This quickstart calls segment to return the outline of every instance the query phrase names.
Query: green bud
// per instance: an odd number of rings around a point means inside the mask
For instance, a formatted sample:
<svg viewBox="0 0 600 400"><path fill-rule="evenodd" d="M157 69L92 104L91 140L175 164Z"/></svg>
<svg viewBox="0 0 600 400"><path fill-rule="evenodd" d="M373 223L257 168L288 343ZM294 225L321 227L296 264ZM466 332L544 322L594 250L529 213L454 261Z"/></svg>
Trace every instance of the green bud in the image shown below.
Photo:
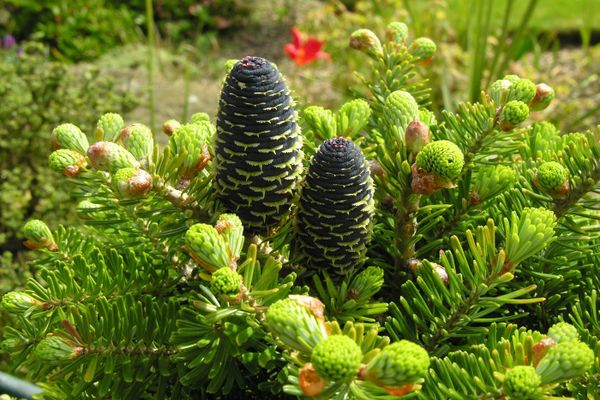
<svg viewBox="0 0 600 400"><path fill-rule="evenodd" d="M554 214L551 210L543 208L531 208L527 207L522 210L520 216L513 212L510 219L504 218L504 225L505 249L507 260L506 270L511 271L524 260L536 254L548 245L554 238L555 228L557 220Z"/></svg>
<svg viewBox="0 0 600 400"><path fill-rule="evenodd" d="M393 126L397 126L403 130L405 130L408 124L412 121L418 119L419 115L419 109L418 104L411 94L405 91L398 90L391 93L386 99L384 104L383 113L384 117L388 124Z"/></svg>
<svg viewBox="0 0 600 400"><path fill-rule="evenodd" d="M100 117L97 123L96 129L95 136L96 141L113 141L117 136L120 131L124 126L124 121L122 117L118 114L114 113L106 113Z"/></svg>
<svg viewBox="0 0 600 400"><path fill-rule="evenodd" d="M137 123L126 127L121 130L116 140L118 142L134 156L138 161L150 159L152 155L154 144L153 134L149 128L142 124Z"/></svg>
<svg viewBox="0 0 600 400"><path fill-rule="evenodd" d="M497 106L501 106L505 104L508 98L508 97L512 84L511 80L501 79L494 82L490 85L489 92L490 96L494 102Z"/></svg>
<svg viewBox="0 0 600 400"><path fill-rule="evenodd" d="M425 146L418 154L416 158L416 165L424 171L452 181L460 176L464 163L464 157L460 149L452 142L444 140L440 140L431 143Z"/></svg>
<svg viewBox="0 0 600 400"><path fill-rule="evenodd" d="M174 119L170 119L166 121L165 121L163 125L163 132L168 136L170 136L181 127L181 123L178 121Z"/></svg>
<svg viewBox="0 0 600 400"><path fill-rule="evenodd" d="M545 162L538 168L534 182L538 187L551 193L552 194L565 194L568 190L568 178L569 174L567 169L558 162L551 161L549 162Z"/></svg>
<svg viewBox="0 0 600 400"><path fill-rule="evenodd" d="M25 243L26 246L31 249L37 249L46 248L53 251L57 249L52 233L46 224L42 221L37 219L27 221L23 228L23 236L27 239Z"/></svg>
<svg viewBox="0 0 600 400"><path fill-rule="evenodd" d="M356 99L343 104L340 108L337 114L337 135L339 136L352 137L360 132L367 124L371 115L371 110L368 103L364 100L360 99Z"/></svg>
<svg viewBox="0 0 600 400"><path fill-rule="evenodd" d="M503 165L491 165L489 166L485 166L479 169L475 183L470 198L470 202L472 205L476 205L501 193L511 188L516 183L517 177L515 170L511 167Z"/></svg>
<svg viewBox="0 0 600 400"><path fill-rule="evenodd" d="M421 37L414 40L409 49L411 54L423 63L429 63L431 60L437 49L435 42L430 39L425 37Z"/></svg>
<svg viewBox="0 0 600 400"><path fill-rule="evenodd" d="M507 75L502 78L503 80L507 80L511 82L512 83L514 83L520 80L521 79L518 75L510 74L512 75Z"/></svg>
<svg viewBox="0 0 600 400"><path fill-rule="evenodd" d="M228 267L222 267L213 273L212 276L210 286L212 292L217 295L234 296L239 294L242 281L242 276L232 269Z"/></svg>
<svg viewBox="0 0 600 400"><path fill-rule="evenodd" d="M39 361L53 364L70 361L74 360L84 353L84 349L75 345L75 344L68 340L57 336L48 336L40 341L36 347L33 354Z"/></svg>
<svg viewBox="0 0 600 400"><path fill-rule="evenodd" d="M231 259L235 261L240 257L244 241L244 228L240 219L234 214L221 214L215 226L215 228L219 234L223 236L231 253L230 255Z"/></svg>
<svg viewBox="0 0 600 400"><path fill-rule="evenodd" d="M405 144L408 151L414 155L420 152L430 141L430 134L429 127L417 119L408 124L405 134Z"/></svg>
<svg viewBox="0 0 600 400"><path fill-rule="evenodd" d="M125 168L135 168L139 167L139 163L130 152L118 144L111 142L101 141L90 146L87 152L88 157L92 166L97 169L111 172L115 172L120 169Z"/></svg>
<svg viewBox="0 0 600 400"><path fill-rule="evenodd" d="M594 361L594 353L586 344L576 341L567 341L550 348L538 365L536 369L537 373L541 376L543 384L549 384L583 375L592 368Z"/></svg>
<svg viewBox="0 0 600 400"><path fill-rule="evenodd" d="M303 110L302 115L303 119L311 130L313 131L321 137L326 138L331 138L336 136L337 130L337 122L333 112L320 106L309 106Z"/></svg>
<svg viewBox="0 0 600 400"><path fill-rule="evenodd" d="M406 40L408 37L408 28L406 24L399 22L393 22L387 25L385 34L387 42L394 42L398 44L405 44Z"/></svg>
<svg viewBox="0 0 600 400"><path fill-rule="evenodd" d="M553 325L548 331L548 336L552 339L557 343L560 343L574 341L579 341L579 334L576 328L572 325L568 323L564 322L560 322Z"/></svg>
<svg viewBox="0 0 600 400"><path fill-rule="evenodd" d="M534 97L529 104L530 109L533 111L540 111L548 107L554 98L555 96L555 92L553 88L543 83L539 83L541 84L536 85L536 92Z"/></svg>
<svg viewBox="0 0 600 400"><path fill-rule="evenodd" d="M314 347L327 336L322 318L318 318L312 308L293 298L288 298L277 301L268 308L265 322L270 331L287 346L308 355L312 353ZM314 302L318 302L322 305L316 298Z"/></svg>
<svg viewBox="0 0 600 400"><path fill-rule="evenodd" d="M513 100L517 100L522 102L528 104L533 100L536 94L536 85L528 79L520 79L510 85L508 96L509 101Z"/></svg>
<svg viewBox="0 0 600 400"><path fill-rule="evenodd" d="M540 397L540 392L541 378L537 373L534 367L530 366L520 365L521 366L516 366L508 370L505 376L503 385L504 393L509 396L509 400L530 400L543 399L543 396Z"/></svg>
<svg viewBox="0 0 600 400"><path fill-rule="evenodd" d="M13 314L21 314L33 307L42 308L42 303L29 295L29 294L22 292L7 292L2 298L2 307L7 311Z"/></svg>
<svg viewBox="0 0 600 400"><path fill-rule="evenodd" d="M355 276L349 286L349 297L358 301L366 301L379 291L383 285L384 281L384 272L382 268L373 266L370 266Z"/></svg>
<svg viewBox="0 0 600 400"><path fill-rule="evenodd" d="M143 170L136 168L121 168L112 176L112 185L114 189L120 196L125 198L142 196L150 190L152 186L152 176Z"/></svg>
<svg viewBox="0 0 600 400"><path fill-rule="evenodd" d="M52 132L52 139L53 147L56 149L62 148L72 150L84 154L89 146L89 143L84 133L76 126L69 123L58 125Z"/></svg>
<svg viewBox="0 0 600 400"><path fill-rule="evenodd" d="M210 118L208 114L206 113L200 112L192 115L190 119L190 123L195 124L195 123L210 122Z"/></svg>
<svg viewBox="0 0 600 400"><path fill-rule="evenodd" d="M422 347L406 340L401 340L383 348L383 350L368 364L365 376L367 380L375 384L395 387L410 384L422 382L426 376L430 363L429 355L426 350Z"/></svg>
<svg viewBox="0 0 600 400"><path fill-rule="evenodd" d="M318 343L315 347L311 357L311 362L320 377L334 382L351 380L358 372L361 365L362 355L362 351L355 341L346 336L340 335L334 335L326 338Z"/></svg>
<svg viewBox="0 0 600 400"><path fill-rule="evenodd" d="M211 139L214 132L214 127L209 122L203 121L183 125L169 138L169 146L175 155L185 153L185 158L179 172L182 177L189 178L193 177L207 165L211 158L210 151L209 153Z"/></svg>
<svg viewBox="0 0 600 400"><path fill-rule="evenodd" d="M77 176L82 172L86 165L86 161L84 156L76 151L68 149L60 149L51 153L48 159L50 168L55 171L63 174L69 177L73 177Z"/></svg>
<svg viewBox="0 0 600 400"><path fill-rule="evenodd" d="M186 233L185 238L185 242L187 247L195 261L209 271L213 272L223 267L227 267L230 265L229 250L224 238L218 232L214 227L206 224L195 224L190 227Z"/></svg>
<svg viewBox="0 0 600 400"><path fill-rule="evenodd" d="M383 56L383 49L380 41L376 34L370 30L366 29L358 29L351 34L349 44L350 48L360 51L366 54L370 57L376 59Z"/></svg>
<svg viewBox="0 0 600 400"><path fill-rule="evenodd" d="M512 129L519 124L526 120L529 115L529 109L526 103L518 100L511 100L506 103L502 109L500 116L500 126L502 130L507 131Z"/></svg>

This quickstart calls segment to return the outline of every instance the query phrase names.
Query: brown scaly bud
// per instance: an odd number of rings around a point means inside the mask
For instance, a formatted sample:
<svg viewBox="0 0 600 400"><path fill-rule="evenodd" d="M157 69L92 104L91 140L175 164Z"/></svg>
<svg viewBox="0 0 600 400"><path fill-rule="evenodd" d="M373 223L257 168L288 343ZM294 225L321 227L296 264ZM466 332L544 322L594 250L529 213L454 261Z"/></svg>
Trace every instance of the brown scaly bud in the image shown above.
<svg viewBox="0 0 600 400"><path fill-rule="evenodd" d="M430 132L428 126L418 120L414 120L406 127L405 138L406 149L414 155L415 155L426 145L430 142Z"/></svg>
<svg viewBox="0 0 600 400"><path fill-rule="evenodd" d="M371 175L372 176L379 176L381 177L385 175L385 171L381 165L377 160L369 160L369 167Z"/></svg>
<svg viewBox="0 0 600 400"><path fill-rule="evenodd" d="M165 121L163 125L163 131L166 135L170 137L171 135L181 127L181 123L178 121L174 119L170 119L166 121Z"/></svg>
<svg viewBox="0 0 600 400"><path fill-rule="evenodd" d="M322 392L326 385L326 381L318 375L312 363L307 363L300 369L299 378L299 386L306 396L310 397L314 397L318 395Z"/></svg>
<svg viewBox="0 0 600 400"><path fill-rule="evenodd" d="M555 93L554 89L545 83L541 83L536 86L536 92L533 100L529 103L529 107L531 111L540 111L548 107L554 98L555 97Z"/></svg>
<svg viewBox="0 0 600 400"><path fill-rule="evenodd" d="M554 347L557 343L550 337L546 337L537 343L533 346L533 366L537 366L541 360L546 354L550 348Z"/></svg>

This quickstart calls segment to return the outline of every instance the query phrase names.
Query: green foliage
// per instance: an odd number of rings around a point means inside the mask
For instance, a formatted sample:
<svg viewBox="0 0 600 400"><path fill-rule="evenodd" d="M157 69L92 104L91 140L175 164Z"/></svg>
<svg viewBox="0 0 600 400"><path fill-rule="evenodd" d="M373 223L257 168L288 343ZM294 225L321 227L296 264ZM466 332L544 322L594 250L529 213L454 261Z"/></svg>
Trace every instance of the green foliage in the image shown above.
<svg viewBox="0 0 600 400"><path fill-rule="evenodd" d="M3 344L14 369L44 387L42 398L274 398L288 396L323 399L542 399L552 396L595 397L600 361L600 326L598 318L599 253L600 127L584 133L562 134L548 124L508 126L502 115L513 101L529 113L535 101L510 100L511 87L524 79L508 75L478 102L461 104L456 112L445 111L439 121L428 111L429 91L414 72L423 60L412 54L398 25L380 49L358 53L371 63L372 76L362 76L364 98L347 103L336 112L313 106L301 113L299 125L308 127L301 146L290 95L278 71L264 59L249 56L235 64L224 84L216 130L204 114L185 124L170 120L165 126L173 141L149 152L148 128L130 125L130 134L139 129L142 146L129 147L114 127L122 125L118 117L102 117L100 135L83 156L85 163L70 182L85 227L49 229L35 221L27 230L30 241L54 246L39 246L38 275L22 290L3 295L2 305L17 321L6 329ZM541 166L552 161L562 164L568 181L559 196L536 184ZM304 149L313 156L302 173L300 155ZM265 182L280 188L281 198L271 198ZM526 84L519 98L528 100L532 85ZM253 217L276 214L276 222ZM146 148L136 160L133 149ZM299 191L295 184L301 176L305 180Z"/></svg>

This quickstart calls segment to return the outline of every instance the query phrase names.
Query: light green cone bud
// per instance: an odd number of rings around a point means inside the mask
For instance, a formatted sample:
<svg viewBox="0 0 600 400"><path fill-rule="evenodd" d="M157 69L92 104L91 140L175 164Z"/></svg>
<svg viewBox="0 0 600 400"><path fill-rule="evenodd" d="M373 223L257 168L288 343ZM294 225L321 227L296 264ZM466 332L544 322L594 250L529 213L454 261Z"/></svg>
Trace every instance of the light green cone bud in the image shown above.
<svg viewBox="0 0 600 400"><path fill-rule="evenodd" d="M561 342L550 348L538 365L536 369L537 373L541 376L543 384L553 383L582 375L592 368L594 361L594 353L586 344L576 341Z"/></svg>
<svg viewBox="0 0 600 400"><path fill-rule="evenodd" d="M367 380L378 385L382 385L395 387L410 384L422 382L428 370L430 363L429 355L424 348L404 339L387 346L368 364L365 375Z"/></svg>
<svg viewBox="0 0 600 400"><path fill-rule="evenodd" d="M117 136L120 131L124 126L124 121L122 117L118 114L114 113L106 113L100 117L97 123L95 135L95 141L113 141Z"/></svg>
<svg viewBox="0 0 600 400"><path fill-rule="evenodd" d="M138 161L150 159L152 155L154 144L153 134L149 128L143 124L135 123L122 129L119 134L116 141L118 142L134 156Z"/></svg>
<svg viewBox="0 0 600 400"><path fill-rule="evenodd" d="M36 219L27 221L23 228L23 236L27 239L25 243L26 246L31 249L37 249L46 248L50 250L56 250L56 245L52 233L48 226L43 221Z"/></svg>
<svg viewBox="0 0 600 400"><path fill-rule="evenodd" d="M564 322L560 322L553 325L548 331L548 336L552 339L557 343L570 342L579 340L579 334L576 328L572 325L568 323Z"/></svg>
<svg viewBox="0 0 600 400"><path fill-rule="evenodd" d="M405 130L408 124L412 121L418 119L419 115L419 109L418 104L411 94L405 91L398 90L391 93L386 99L384 105L383 114L385 119L388 124L397 126L403 130Z"/></svg>
<svg viewBox="0 0 600 400"><path fill-rule="evenodd" d="M543 188L552 191L560 191L567 182L569 173L567 169L558 162L551 161L543 163L538 169L536 175L537 183Z"/></svg>
<svg viewBox="0 0 600 400"><path fill-rule="evenodd" d="M340 108L337 114L337 126L336 128L338 136L352 137L360 132L367 124L371 115L371 110L368 103L364 100L360 99L357 99L344 103Z"/></svg>
<svg viewBox="0 0 600 400"><path fill-rule="evenodd" d="M187 178L191 178L204 168L210 160L210 145L212 136L214 133L214 127L208 121L199 121L199 122L182 125L169 139L169 146L175 155L185 152L185 158L179 172L182 177Z"/></svg>
<svg viewBox="0 0 600 400"><path fill-rule="evenodd" d="M511 80L501 79L494 82L490 85L489 92L490 96L494 102L497 106L501 106L506 103L510 91L510 87L513 86Z"/></svg>
<svg viewBox="0 0 600 400"><path fill-rule="evenodd" d="M537 373L534 367L522 365L520 366L516 366L507 371L505 376L503 385L504 393L509 396L509 400L535 400L540 398L540 392L539 387L541 383L541 378Z"/></svg>
<svg viewBox="0 0 600 400"><path fill-rule="evenodd" d="M68 149L60 149L51 153L48 159L50 168L55 171L63 174L69 177L73 177L77 176L82 172L86 165L86 161L84 156L76 151Z"/></svg>
<svg viewBox="0 0 600 400"><path fill-rule="evenodd" d="M223 236L231 253L230 256L233 261L239 259L242 249L244 241L244 234L243 236L244 229L241 220L234 214L221 214L215 226L215 228L219 234Z"/></svg>
<svg viewBox="0 0 600 400"><path fill-rule="evenodd" d="M358 301L367 300L380 290L384 282L384 272L382 268L373 266L370 266L355 276L349 286L349 297Z"/></svg>
<svg viewBox="0 0 600 400"><path fill-rule="evenodd" d="M36 347L33 354L39 361L46 362L53 364L74 360L84 352L84 349L77 346L67 340L57 336L50 336L41 340Z"/></svg>
<svg viewBox="0 0 600 400"><path fill-rule="evenodd" d="M383 49L380 41L376 34L370 30L366 29L358 29L351 34L349 44L350 48L360 51L366 54L370 57L376 59L383 55Z"/></svg>
<svg viewBox="0 0 600 400"><path fill-rule="evenodd" d="M308 355L312 353L314 347L326 337L325 327L322 321L315 316L311 309L295 299L287 298L276 302L269 307L266 316L266 325L272 333L276 337L287 346Z"/></svg>
<svg viewBox="0 0 600 400"><path fill-rule="evenodd" d="M502 109L500 116L500 127L505 131L510 130L527 119L529 115L529 109L525 103L521 101L515 100L511 100L506 103Z"/></svg>
<svg viewBox="0 0 600 400"><path fill-rule="evenodd" d="M554 230L557 220L555 215L551 210L544 208L535 208L525 207L519 217L514 211L511 215L511 219L505 218L504 223L505 251L507 260L511 265L507 265L507 270L511 270L524 260L540 251L544 248L553 240L554 234Z"/></svg>
<svg viewBox="0 0 600 400"><path fill-rule="evenodd" d="M195 224L190 227L186 233L185 238L185 242L187 247L195 261L208 270L208 271L213 272L223 267L227 267L230 265L229 250L224 238L217 231L214 227L206 224Z"/></svg>
<svg viewBox="0 0 600 400"><path fill-rule="evenodd" d="M208 114L203 112L199 112L192 115L190 119L190 123L195 124L195 123L210 122L210 118Z"/></svg>
<svg viewBox="0 0 600 400"><path fill-rule="evenodd" d="M165 121L163 125L163 132L168 136L170 136L181 127L181 123L178 121L174 119L170 119L166 121Z"/></svg>
<svg viewBox="0 0 600 400"><path fill-rule="evenodd" d="M470 202L472 205L476 205L509 189L515 184L517 177L514 169L505 165L492 165L480 168L473 189L471 193Z"/></svg>
<svg viewBox="0 0 600 400"><path fill-rule="evenodd" d="M311 361L319 376L329 381L340 382L351 380L358 372L361 365L362 355L362 351L355 341L346 336L340 335L334 335L326 338L318 343L312 352Z"/></svg>
<svg viewBox="0 0 600 400"><path fill-rule="evenodd" d="M437 49L435 42L430 39L425 37L421 37L414 40L410 47L410 53L420 61L425 63L429 62L435 53Z"/></svg>
<svg viewBox="0 0 600 400"><path fill-rule="evenodd" d="M101 141L90 146L87 152L88 157L92 166L97 169L111 172L111 173L123 168L139 167L139 163L131 153L123 147L118 144L111 142Z"/></svg>
<svg viewBox="0 0 600 400"><path fill-rule="evenodd" d="M539 83L541 84L536 85L536 91L535 96L531 102L530 102L529 106L532 111L539 111L547 108L555 97L555 92L553 88L543 83Z"/></svg>
<svg viewBox="0 0 600 400"><path fill-rule="evenodd" d="M507 75L502 78L503 80L507 80L511 82L512 83L514 83L520 80L521 79L518 75L510 74L512 75Z"/></svg>
<svg viewBox="0 0 600 400"><path fill-rule="evenodd" d="M112 185L114 189L120 196L125 198L142 196L150 190L152 186L152 176L143 170L136 168L124 168L117 171L112 178Z"/></svg>
<svg viewBox="0 0 600 400"><path fill-rule="evenodd" d="M211 291L217 295L234 296L239 294L242 281L242 276L232 269L228 267L222 267L213 273L210 284Z"/></svg>
<svg viewBox="0 0 600 400"><path fill-rule="evenodd" d="M508 96L508 101L515 100L522 101L523 103L528 104L532 101L536 94L536 85L528 79L520 79L510 85Z"/></svg>
<svg viewBox="0 0 600 400"><path fill-rule="evenodd" d="M32 307L37 307L41 309L42 303L29 295L23 292L7 292L2 298L1 304L4 309L9 312L13 314L21 314L27 311Z"/></svg>
<svg viewBox="0 0 600 400"><path fill-rule="evenodd" d="M440 140L431 143L425 146L418 154L416 158L416 165L424 171L452 181L460 176L464 163L464 157L460 149L452 142L444 140Z"/></svg>
<svg viewBox="0 0 600 400"><path fill-rule="evenodd" d="M69 149L84 154L87 150L89 146L89 143L85 134L76 126L69 123L58 125L52 132L52 141L54 148Z"/></svg>
<svg viewBox="0 0 600 400"><path fill-rule="evenodd" d="M394 42L400 44L405 44L406 40L408 37L408 28L406 24L399 22L393 22L387 25L385 34L387 42Z"/></svg>
<svg viewBox="0 0 600 400"><path fill-rule="evenodd" d="M337 130L337 122L333 112L330 110L320 106L309 106L303 110L302 116L304 121L312 131L313 131L321 137L326 138L331 138L336 136Z"/></svg>

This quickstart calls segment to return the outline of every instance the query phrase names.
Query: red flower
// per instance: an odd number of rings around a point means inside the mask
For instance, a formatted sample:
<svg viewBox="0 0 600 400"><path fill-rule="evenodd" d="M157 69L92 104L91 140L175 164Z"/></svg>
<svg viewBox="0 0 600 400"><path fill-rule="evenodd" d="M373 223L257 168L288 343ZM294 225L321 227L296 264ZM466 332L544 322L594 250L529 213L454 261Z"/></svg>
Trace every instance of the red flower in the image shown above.
<svg viewBox="0 0 600 400"><path fill-rule="evenodd" d="M321 50L324 42L310 36L306 41L303 40L302 35L294 26L291 30L292 36L292 43L287 43L284 48L284 49L287 54L296 64L301 65L308 64L318 59L325 59L330 60L330 55L327 53Z"/></svg>

